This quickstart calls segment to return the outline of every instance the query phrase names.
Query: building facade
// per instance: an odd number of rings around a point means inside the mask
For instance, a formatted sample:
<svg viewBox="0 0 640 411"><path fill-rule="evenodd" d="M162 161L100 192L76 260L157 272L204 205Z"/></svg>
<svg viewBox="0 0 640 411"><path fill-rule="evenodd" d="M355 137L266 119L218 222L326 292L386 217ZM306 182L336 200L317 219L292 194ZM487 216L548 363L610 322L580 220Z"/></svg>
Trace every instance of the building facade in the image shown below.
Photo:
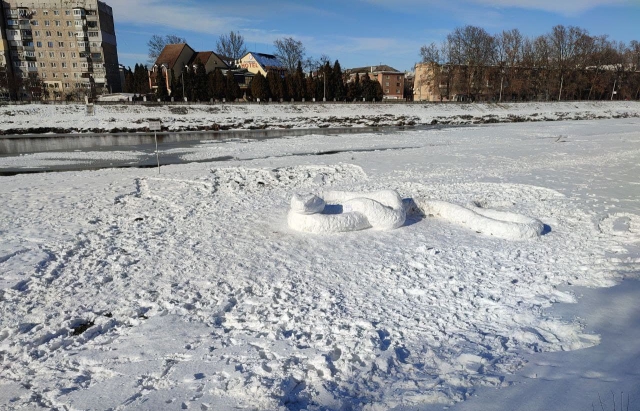
<svg viewBox="0 0 640 411"><path fill-rule="evenodd" d="M404 99L405 77L405 73L386 65L362 67L351 69L346 71L347 81L353 81L356 75L362 76L367 75L370 80L377 81L382 87L384 100L399 100Z"/></svg>
<svg viewBox="0 0 640 411"><path fill-rule="evenodd" d="M255 75L259 73L266 77L269 72L275 72L283 78L287 71L286 69L276 56L268 54L253 52L248 52L236 62L236 66L249 72Z"/></svg>
<svg viewBox="0 0 640 411"><path fill-rule="evenodd" d="M17 99L54 99L94 97L98 94L122 91L119 69L116 37L112 7L98 0L0 0L1 17L0 26L0 55L4 53L6 77L5 87L11 90ZM0 66L4 61L1 55Z"/></svg>
<svg viewBox="0 0 640 411"><path fill-rule="evenodd" d="M167 90L170 96L174 90L171 89L172 79L177 79L185 72L190 72L195 73L199 66L203 66L207 74L217 69L225 71L229 68L224 57L220 56L213 51L197 52L187 44L183 43L179 44L172 44L166 45L159 55L149 73L149 84L151 90L157 90L158 73L161 69Z"/></svg>

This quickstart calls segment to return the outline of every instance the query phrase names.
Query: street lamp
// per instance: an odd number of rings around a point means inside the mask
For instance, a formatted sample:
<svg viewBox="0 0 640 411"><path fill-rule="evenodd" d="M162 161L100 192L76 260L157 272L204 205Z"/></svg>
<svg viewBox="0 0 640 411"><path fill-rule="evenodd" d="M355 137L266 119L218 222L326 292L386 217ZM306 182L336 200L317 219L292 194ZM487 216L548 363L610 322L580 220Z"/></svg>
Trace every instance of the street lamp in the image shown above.
<svg viewBox="0 0 640 411"><path fill-rule="evenodd" d="M181 79L182 77L182 89L183 101L186 101L185 91L184 84L184 74L185 70L182 70ZM185 65L184 68L188 70L188 65Z"/></svg>

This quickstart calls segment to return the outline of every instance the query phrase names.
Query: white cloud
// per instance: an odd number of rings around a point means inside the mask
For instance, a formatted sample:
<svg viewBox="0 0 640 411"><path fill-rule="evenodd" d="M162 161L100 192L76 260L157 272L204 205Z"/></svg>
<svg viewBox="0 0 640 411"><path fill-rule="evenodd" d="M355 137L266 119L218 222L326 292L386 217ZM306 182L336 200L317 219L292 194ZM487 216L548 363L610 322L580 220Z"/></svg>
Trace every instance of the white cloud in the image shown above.
<svg viewBox="0 0 640 411"><path fill-rule="evenodd" d="M512 8L521 8L546 11L564 14L576 14L584 12L600 6L606 6L631 4L630 0L468 0L474 3L489 6Z"/></svg>
<svg viewBox="0 0 640 411"><path fill-rule="evenodd" d="M398 5L418 7L434 7L446 9L458 9L463 10L467 6L473 4L477 5L501 8L519 8L544 11L568 15L575 15L592 9L601 6L605 6L628 5L637 4L637 0L464 0L455 2L444 0L432 0L428 4L422 0L396 0L391 3L386 0L361 0L362 2L383 6L388 6L392 5L396 8Z"/></svg>
<svg viewBox="0 0 640 411"><path fill-rule="evenodd" d="M222 16L213 8L208 8L190 1L169 2L158 0L108 0L108 4L113 8L116 22L142 26L152 25L165 27L169 29L190 31L210 34L227 32L247 23L245 19L236 17Z"/></svg>

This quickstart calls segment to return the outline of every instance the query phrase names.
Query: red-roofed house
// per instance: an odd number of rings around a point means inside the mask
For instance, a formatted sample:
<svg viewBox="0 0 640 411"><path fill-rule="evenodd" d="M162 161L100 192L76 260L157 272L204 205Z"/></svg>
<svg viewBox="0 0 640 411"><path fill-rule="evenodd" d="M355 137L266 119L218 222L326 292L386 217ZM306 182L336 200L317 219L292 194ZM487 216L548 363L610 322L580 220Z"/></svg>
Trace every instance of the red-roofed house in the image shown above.
<svg viewBox="0 0 640 411"><path fill-rule="evenodd" d="M149 74L150 87L153 91L158 87L156 82L158 70L162 69L164 74L167 89L171 95L171 80L172 76L177 79L182 74L185 69L189 71L195 71L198 66L204 66L207 73L211 72L218 68L225 70L229 68L224 59L212 51L200 52L196 52L187 44L171 44L166 45L158 57Z"/></svg>

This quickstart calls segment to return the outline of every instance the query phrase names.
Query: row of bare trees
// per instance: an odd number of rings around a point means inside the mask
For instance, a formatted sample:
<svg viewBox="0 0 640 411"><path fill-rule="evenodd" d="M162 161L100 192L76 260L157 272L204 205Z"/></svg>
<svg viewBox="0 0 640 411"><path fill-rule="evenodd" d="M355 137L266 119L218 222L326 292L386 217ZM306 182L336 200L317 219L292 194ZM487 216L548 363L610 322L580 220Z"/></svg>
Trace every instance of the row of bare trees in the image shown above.
<svg viewBox="0 0 640 411"><path fill-rule="evenodd" d="M420 53L423 63L430 64L429 76L420 81L432 83L440 99L451 99L455 97L473 100L547 100L640 99L640 43L634 40L627 44L611 40L606 36L593 36L586 30L578 27L557 25L549 33L533 38L525 37L517 28L494 35L479 27L469 26L458 28L451 32L441 44L432 43L421 48Z"/></svg>

